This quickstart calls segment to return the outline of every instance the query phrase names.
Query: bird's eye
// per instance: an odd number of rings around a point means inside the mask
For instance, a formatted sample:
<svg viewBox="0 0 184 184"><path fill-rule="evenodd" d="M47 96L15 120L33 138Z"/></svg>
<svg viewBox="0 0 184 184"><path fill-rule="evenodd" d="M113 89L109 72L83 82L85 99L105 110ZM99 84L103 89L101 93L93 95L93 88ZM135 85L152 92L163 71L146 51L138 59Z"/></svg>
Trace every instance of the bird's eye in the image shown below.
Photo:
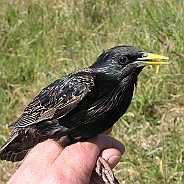
<svg viewBox="0 0 184 184"><path fill-rule="evenodd" d="M121 58L120 56L119 63L121 64L125 64L127 62L128 58L126 56L122 56Z"/></svg>
<svg viewBox="0 0 184 184"><path fill-rule="evenodd" d="M148 54L147 53L143 53L142 56L143 58L148 56Z"/></svg>

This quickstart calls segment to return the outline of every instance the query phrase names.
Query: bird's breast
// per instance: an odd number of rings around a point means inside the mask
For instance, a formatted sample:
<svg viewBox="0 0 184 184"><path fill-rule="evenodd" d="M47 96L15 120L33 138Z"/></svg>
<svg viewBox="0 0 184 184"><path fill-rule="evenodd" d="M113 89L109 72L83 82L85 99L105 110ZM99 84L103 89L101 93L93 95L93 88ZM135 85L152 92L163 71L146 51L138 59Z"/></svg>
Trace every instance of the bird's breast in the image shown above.
<svg viewBox="0 0 184 184"><path fill-rule="evenodd" d="M71 139L75 140L76 138L80 137L81 139L85 139L96 136L97 135L105 131L114 125L117 120L125 113L129 105L132 98L133 89L122 89L121 85L117 85L117 86L109 88L110 89L106 90L99 91L99 87L91 91L90 95L86 96L78 105L75 109L70 112L64 117L62 117L59 121L61 126L67 127L68 133Z"/></svg>

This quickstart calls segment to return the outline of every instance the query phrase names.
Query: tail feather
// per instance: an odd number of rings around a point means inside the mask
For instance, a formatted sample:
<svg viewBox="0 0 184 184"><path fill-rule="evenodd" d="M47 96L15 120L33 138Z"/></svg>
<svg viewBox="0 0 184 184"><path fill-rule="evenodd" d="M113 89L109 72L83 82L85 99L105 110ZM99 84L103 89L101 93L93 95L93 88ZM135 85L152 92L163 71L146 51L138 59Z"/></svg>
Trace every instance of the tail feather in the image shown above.
<svg viewBox="0 0 184 184"><path fill-rule="evenodd" d="M18 153L11 151L3 153L5 152L1 152L0 154L0 159L3 160L10 161L14 162L23 160L26 155L28 151L29 150L24 150L21 152L16 152Z"/></svg>
<svg viewBox="0 0 184 184"><path fill-rule="evenodd" d="M26 154L30 148L31 148L39 142L33 138L35 137L31 134L30 133L30 128L28 131L20 129L15 128L12 133L10 137L7 141L0 149L0 158L1 160L5 160L14 162L23 160L26 155Z"/></svg>
<svg viewBox="0 0 184 184"><path fill-rule="evenodd" d="M0 159L3 160L8 160L9 162L10 153L11 152L7 151L6 152L7 148L18 135L18 132L14 130L11 135L9 139L7 141L0 149Z"/></svg>
<svg viewBox="0 0 184 184"><path fill-rule="evenodd" d="M45 139L51 138L55 140L59 140L59 143L64 146L65 146L71 143L71 141L68 137L67 134L68 128L59 125L59 124L58 120L53 120L49 121L44 121L35 125L33 125L25 127L15 127L10 137L7 141L1 149L0 147L0 159L14 162L23 160L27 152L37 144L42 141L47 140ZM64 140L60 138L65 137Z"/></svg>

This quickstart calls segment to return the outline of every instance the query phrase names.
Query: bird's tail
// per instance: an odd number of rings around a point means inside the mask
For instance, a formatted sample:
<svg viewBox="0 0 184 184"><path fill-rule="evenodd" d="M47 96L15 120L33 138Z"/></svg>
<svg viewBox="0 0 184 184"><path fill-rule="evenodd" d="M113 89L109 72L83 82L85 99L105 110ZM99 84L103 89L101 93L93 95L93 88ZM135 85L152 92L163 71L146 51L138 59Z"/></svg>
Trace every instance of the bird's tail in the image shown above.
<svg viewBox="0 0 184 184"><path fill-rule="evenodd" d="M25 127L13 127L15 128L12 133L10 137L4 145L4 146L0 148L0 159L14 162L23 160L25 156L29 149L34 147L34 146L40 142L45 140L51 138L58 141L58 143L64 146L65 146L71 143L70 139L66 136L67 134L67 128L64 127L59 125L59 121L57 120L53 120L51 121L44 121L35 125L33 125ZM66 138L61 138L64 137Z"/></svg>
<svg viewBox="0 0 184 184"><path fill-rule="evenodd" d="M33 147L34 146L36 142L34 138L34 137L29 134L24 130L23 132L21 129L21 131L16 128L15 128L12 133L10 137L7 141L0 149L0 158L1 160L5 160L14 162L23 160L29 149Z"/></svg>

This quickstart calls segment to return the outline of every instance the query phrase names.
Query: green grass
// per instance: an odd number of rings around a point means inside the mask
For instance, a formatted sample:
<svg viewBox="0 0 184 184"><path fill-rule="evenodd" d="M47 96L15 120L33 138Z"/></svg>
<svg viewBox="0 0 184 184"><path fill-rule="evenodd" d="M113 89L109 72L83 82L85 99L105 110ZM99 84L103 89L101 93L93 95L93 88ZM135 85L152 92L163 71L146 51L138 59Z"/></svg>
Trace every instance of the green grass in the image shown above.
<svg viewBox="0 0 184 184"><path fill-rule="evenodd" d="M126 151L120 163L115 169L115 173L121 183L128 183L145 184L149 183L180 184L184 183L184 79L184 36L183 32L184 24L184 4L182 0L145 1L127 0L123 1L119 0L95 1L96 0L76 1L72 0L66 1L62 1L46 0L42 1L34 0L8 0L10 1L0 0L0 102L1 106L0 113L0 145L2 145L11 133L7 126L19 117L26 106L40 90L54 80L66 74L89 65L93 63L99 54L104 50L117 45L133 45L139 47L145 51L163 54L169 57L171 63L169 67L165 66L159 67L146 67L139 77L138 84L130 107L128 111L115 125L112 135L125 144ZM0 183L5 183L20 164L14 164L6 162L0 162Z"/></svg>

